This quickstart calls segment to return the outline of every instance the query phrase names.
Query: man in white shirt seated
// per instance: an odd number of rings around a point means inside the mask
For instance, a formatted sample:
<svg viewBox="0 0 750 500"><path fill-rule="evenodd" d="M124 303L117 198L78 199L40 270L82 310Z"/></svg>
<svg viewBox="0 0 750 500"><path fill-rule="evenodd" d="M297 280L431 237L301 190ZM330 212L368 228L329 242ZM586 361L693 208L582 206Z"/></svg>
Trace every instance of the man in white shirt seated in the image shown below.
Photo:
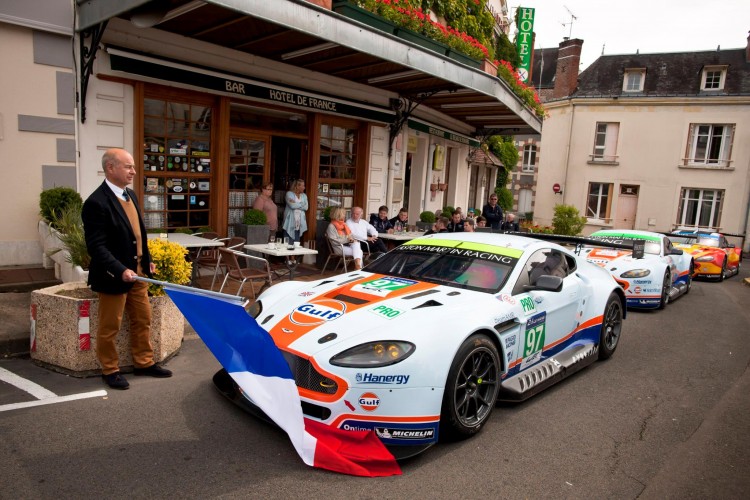
<svg viewBox="0 0 750 500"><path fill-rule="evenodd" d="M375 227L362 218L363 210L361 207L353 207L351 218L345 222L350 229L354 239L360 241L363 251L367 252L369 243L369 252L372 254L379 253L385 253L387 250L383 241L378 238L378 233Z"/></svg>

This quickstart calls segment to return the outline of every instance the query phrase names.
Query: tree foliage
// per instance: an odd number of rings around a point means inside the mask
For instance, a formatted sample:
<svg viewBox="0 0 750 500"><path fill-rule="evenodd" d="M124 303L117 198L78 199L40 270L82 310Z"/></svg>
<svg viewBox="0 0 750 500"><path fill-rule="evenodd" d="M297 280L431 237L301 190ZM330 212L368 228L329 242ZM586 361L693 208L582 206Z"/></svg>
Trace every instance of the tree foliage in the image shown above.
<svg viewBox="0 0 750 500"><path fill-rule="evenodd" d="M557 204L554 209L554 216L552 222L555 234L576 236L580 234L587 221L586 217L580 216L578 209L571 205Z"/></svg>

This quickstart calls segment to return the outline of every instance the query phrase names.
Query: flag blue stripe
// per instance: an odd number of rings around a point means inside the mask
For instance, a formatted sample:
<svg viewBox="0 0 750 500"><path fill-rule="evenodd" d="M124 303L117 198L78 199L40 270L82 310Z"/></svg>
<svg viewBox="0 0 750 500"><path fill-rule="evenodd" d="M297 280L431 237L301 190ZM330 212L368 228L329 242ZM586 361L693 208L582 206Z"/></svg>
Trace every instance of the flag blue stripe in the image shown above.
<svg viewBox="0 0 750 500"><path fill-rule="evenodd" d="M174 290L166 289L167 293L216 358L229 373L247 371L263 376L293 379L290 369L279 349L275 345L269 334L239 305L200 295Z"/></svg>

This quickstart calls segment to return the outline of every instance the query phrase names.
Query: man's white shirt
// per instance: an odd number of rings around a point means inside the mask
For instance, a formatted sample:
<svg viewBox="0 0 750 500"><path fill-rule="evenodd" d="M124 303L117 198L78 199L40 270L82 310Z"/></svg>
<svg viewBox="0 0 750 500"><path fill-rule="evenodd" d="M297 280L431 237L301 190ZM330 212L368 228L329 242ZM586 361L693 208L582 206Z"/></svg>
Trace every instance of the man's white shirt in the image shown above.
<svg viewBox="0 0 750 500"><path fill-rule="evenodd" d="M377 236L378 233L374 226L373 226L363 219L360 219L357 223L353 219L349 219L345 222L350 229L354 238L359 241L367 241L368 236Z"/></svg>

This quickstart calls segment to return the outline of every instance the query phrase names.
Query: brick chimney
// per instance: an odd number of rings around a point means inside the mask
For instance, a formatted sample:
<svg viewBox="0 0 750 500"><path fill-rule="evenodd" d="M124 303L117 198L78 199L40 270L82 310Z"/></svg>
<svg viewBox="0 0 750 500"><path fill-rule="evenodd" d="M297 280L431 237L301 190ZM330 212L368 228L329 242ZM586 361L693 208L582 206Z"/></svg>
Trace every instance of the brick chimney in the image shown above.
<svg viewBox="0 0 750 500"><path fill-rule="evenodd" d="M559 44L559 47L553 94L553 98L561 98L569 96L577 87L579 69L583 40L577 39L567 39Z"/></svg>

